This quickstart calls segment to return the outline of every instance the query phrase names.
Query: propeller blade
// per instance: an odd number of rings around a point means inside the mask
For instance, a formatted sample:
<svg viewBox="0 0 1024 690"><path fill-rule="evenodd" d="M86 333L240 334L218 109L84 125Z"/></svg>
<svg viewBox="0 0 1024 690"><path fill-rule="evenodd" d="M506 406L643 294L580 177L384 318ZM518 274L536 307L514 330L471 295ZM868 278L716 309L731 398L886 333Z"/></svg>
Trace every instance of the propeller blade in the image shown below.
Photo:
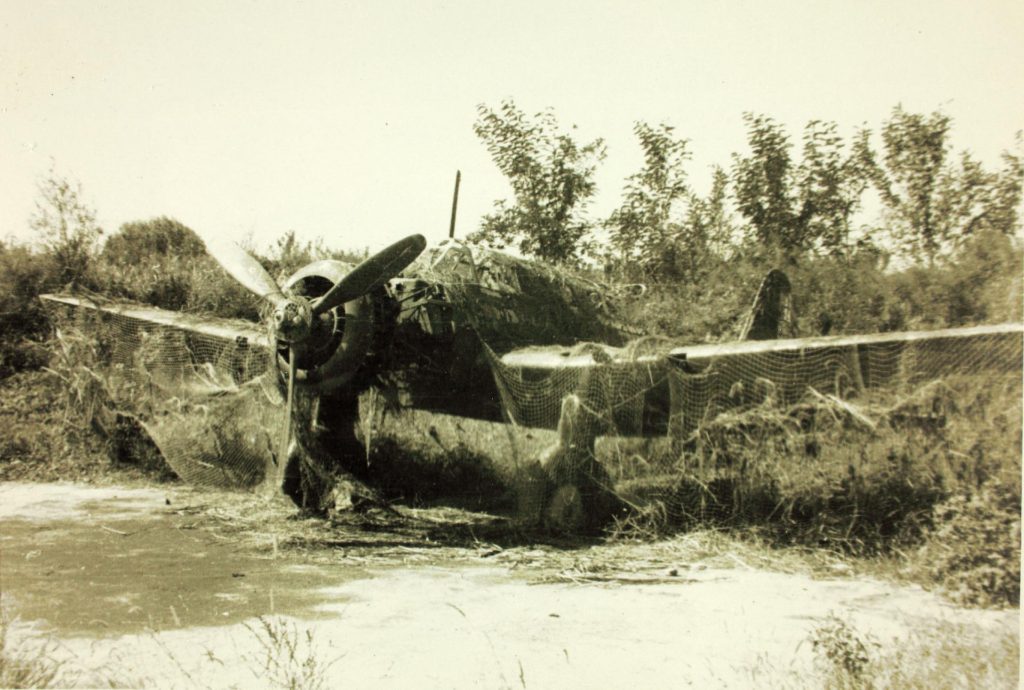
<svg viewBox="0 0 1024 690"><path fill-rule="evenodd" d="M289 346L289 368L287 384L286 409L280 449L280 464L278 468L279 478L283 479L287 467L291 438L291 432L294 401L294 388L297 366L297 355L296 348Z"/></svg>
<svg viewBox="0 0 1024 690"><path fill-rule="evenodd" d="M353 299L360 297L394 277L407 267L425 249L426 241L422 235L414 234L395 243L362 262L351 272L336 284L312 306L313 315L318 315Z"/></svg>
<svg viewBox="0 0 1024 690"><path fill-rule="evenodd" d="M288 301L274 280L257 260L235 243L227 240L211 240L206 242L207 251L220 265L223 269L244 287L277 307Z"/></svg>

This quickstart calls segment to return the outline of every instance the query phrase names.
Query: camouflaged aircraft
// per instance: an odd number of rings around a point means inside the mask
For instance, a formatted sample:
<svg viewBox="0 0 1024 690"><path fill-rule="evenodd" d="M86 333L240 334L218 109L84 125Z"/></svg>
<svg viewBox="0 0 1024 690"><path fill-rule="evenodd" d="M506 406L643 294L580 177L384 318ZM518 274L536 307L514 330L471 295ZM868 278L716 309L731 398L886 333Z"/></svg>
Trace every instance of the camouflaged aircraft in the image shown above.
<svg viewBox="0 0 1024 690"><path fill-rule="evenodd" d="M608 476L594 456L594 442L599 435L669 436L682 442L716 411L773 396L784 403L799 399L810 386L839 395L884 384L899 373L892 356L919 342L956 366L962 351L949 346L979 337L1020 339L1020 324L941 331L778 339L790 307L790 280L777 269L766 275L736 342L691 344L671 343L629 326L624 305L643 298L643 286L608 286L541 264L447 240L427 252L424 236L411 235L354 266L337 260L314 261L278 283L254 257L230 242L207 241L207 249L225 271L267 305L265 326L66 295L46 295L49 302L129 320L147 332L155 329L184 334L178 341L192 367L226 366L236 385L245 385L245 378L270 377L283 402L283 419L261 451L253 441L246 453L264 455L260 486L289 495L299 504L321 513L339 505L339 478L372 479L366 449L357 434L360 395L372 387L387 388L389 405L441 414L558 430L557 442L523 471L530 481L511 480L512 490L535 497L531 518L561 524L599 524L622 506L609 498ZM241 355L261 351L270 373L239 365ZM222 343L214 358L199 343ZM211 454L202 465L222 462Z"/></svg>

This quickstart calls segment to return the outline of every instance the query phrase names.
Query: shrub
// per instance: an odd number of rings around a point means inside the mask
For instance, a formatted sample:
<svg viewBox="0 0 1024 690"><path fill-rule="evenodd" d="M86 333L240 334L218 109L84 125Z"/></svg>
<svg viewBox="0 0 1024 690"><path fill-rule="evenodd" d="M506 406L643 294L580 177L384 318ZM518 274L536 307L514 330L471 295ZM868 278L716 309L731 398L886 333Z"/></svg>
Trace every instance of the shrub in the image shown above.
<svg viewBox="0 0 1024 690"><path fill-rule="evenodd" d="M35 230L55 264L60 284L90 287L90 273L100 237L103 233L96 220L96 212L82 200L81 185L59 175L52 168L49 173L38 185L39 197L36 203L36 210L28 223Z"/></svg>
<svg viewBox="0 0 1024 690"><path fill-rule="evenodd" d="M896 271L887 265L886 253L867 244L844 256L778 256L750 246L728 259L719 259L707 271L672 282L652 284L642 298L631 302L629 320L644 330L694 342L735 339L761 280L770 268L782 268L791 280L795 333L784 335L859 334L918 329L922 330L992 323L1021 321L1024 310L1024 252L1013 238L989 231L968 239L953 260L930 267L910 266Z"/></svg>
<svg viewBox="0 0 1024 690"><path fill-rule="evenodd" d="M917 555L918 562L934 582L938 583L949 596L959 603L986 606L1019 606L1021 568L1021 492L1010 486L990 481L979 490L968 494L958 494L936 506L934 512L935 527Z"/></svg>
<svg viewBox="0 0 1024 690"><path fill-rule="evenodd" d="M201 302L208 312L228 316L238 316L237 309L226 309L228 303L250 306L254 300L239 287L232 289L233 280L217 267L206 254L203 242L192 230L172 219L163 217L145 221L126 223L106 242L95 270L97 283L101 292L109 296L127 299L171 310L181 310L196 305L195 293L202 291L225 296L217 303ZM254 309L242 309L242 315L256 317Z"/></svg>
<svg viewBox="0 0 1024 690"><path fill-rule="evenodd" d="M879 646L873 639L861 635L846 621L833 614L827 618L825 623L815 629L811 634L810 639L818 660L824 667L826 675L836 672L855 681L861 678L871 660L871 648Z"/></svg>
<svg viewBox="0 0 1024 690"><path fill-rule="evenodd" d="M42 344L50 330L46 312L37 296L42 293L56 288L58 283L56 264L49 254L35 251L25 246L8 247L0 242L0 379L18 370L39 368L46 363L48 355Z"/></svg>
<svg viewBox="0 0 1024 690"><path fill-rule="evenodd" d="M123 224L118 231L107 240L101 253L103 259L112 263L126 266L141 264L155 257L170 256L190 257L194 258L205 254L205 247L203 242L195 232L178 221L167 217L160 217L145 221L135 221Z"/></svg>
<svg viewBox="0 0 1024 690"><path fill-rule="evenodd" d="M260 320L261 301L226 273L206 252L204 243L191 229L172 219L162 217L151 220L126 223L107 242L96 265L94 281L103 294L172 310L180 310L254 321ZM278 240L270 254L266 256L251 252L261 264L280 284L300 268L318 259L334 258L353 263L365 258L365 254L329 250L321 242L305 243L299 242L292 230Z"/></svg>
<svg viewBox="0 0 1024 690"><path fill-rule="evenodd" d="M629 300L626 304L626 319L644 332L682 339L691 342L717 341L737 337L743 320L770 265L752 258L737 258L729 261L720 260L705 273L684 281L648 285L648 290L640 297Z"/></svg>

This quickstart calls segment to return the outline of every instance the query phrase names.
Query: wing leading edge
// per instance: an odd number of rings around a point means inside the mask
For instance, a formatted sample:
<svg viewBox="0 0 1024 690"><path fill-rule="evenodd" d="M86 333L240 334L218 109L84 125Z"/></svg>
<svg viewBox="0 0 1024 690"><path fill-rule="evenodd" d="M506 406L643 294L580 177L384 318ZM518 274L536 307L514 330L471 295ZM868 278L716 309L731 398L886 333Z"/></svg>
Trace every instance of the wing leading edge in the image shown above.
<svg viewBox="0 0 1024 690"><path fill-rule="evenodd" d="M609 363L624 364L628 363L653 364L663 360L709 361L714 359L733 356L791 352L796 353L832 348L851 348L864 345L879 345L891 343L907 343L941 339L975 338L981 336L1004 336L1024 334L1024 324L1000 324L994 325L926 331L910 331L848 336L826 336L806 338L698 344L674 347L658 354L631 355L629 349L599 345L581 351L577 348L530 348L511 351L501 356L500 361L508 367L539 372L575 368L601 367Z"/></svg>
<svg viewBox="0 0 1024 690"><path fill-rule="evenodd" d="M167 310L155 307L113 302L101 302L73 296L50 294L42 294L41 299L48 302L101 313L151 324L155 326L180 330L233 343L243 341L253 346L270 348L270 340L265 330L256 325L245 321L215 317L202 316Z"/></svg>

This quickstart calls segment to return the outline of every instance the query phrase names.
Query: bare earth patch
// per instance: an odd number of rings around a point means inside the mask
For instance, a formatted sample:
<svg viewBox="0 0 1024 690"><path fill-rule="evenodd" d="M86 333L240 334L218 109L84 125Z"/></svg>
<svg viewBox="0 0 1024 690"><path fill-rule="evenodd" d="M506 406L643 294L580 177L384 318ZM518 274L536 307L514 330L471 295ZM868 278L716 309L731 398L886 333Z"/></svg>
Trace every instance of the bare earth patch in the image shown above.
<svg viewBox="0 0 1024 690"><path fill-rule="evenodd" d="M435 526L445 515L405 516L393 530L295 519L289 507L242 494L209 494L178 487L151 489L0 483L0 557L6 625L5 655L45 650L45 660L59 667L58 684L85 686L116 684L168 687L666 687L774 687L805 684L814 688L819 657L809 637L833 615L884 649L925 631L954 626L984 640L1017 639L1019 611L962 610L919 588L851 576L841 563L767 560L755 550L730 549L718 536L696 533L657 543L500 546L480 537L441 543ZM487 533L487 522L462 515L456 531Z"/></svg>

